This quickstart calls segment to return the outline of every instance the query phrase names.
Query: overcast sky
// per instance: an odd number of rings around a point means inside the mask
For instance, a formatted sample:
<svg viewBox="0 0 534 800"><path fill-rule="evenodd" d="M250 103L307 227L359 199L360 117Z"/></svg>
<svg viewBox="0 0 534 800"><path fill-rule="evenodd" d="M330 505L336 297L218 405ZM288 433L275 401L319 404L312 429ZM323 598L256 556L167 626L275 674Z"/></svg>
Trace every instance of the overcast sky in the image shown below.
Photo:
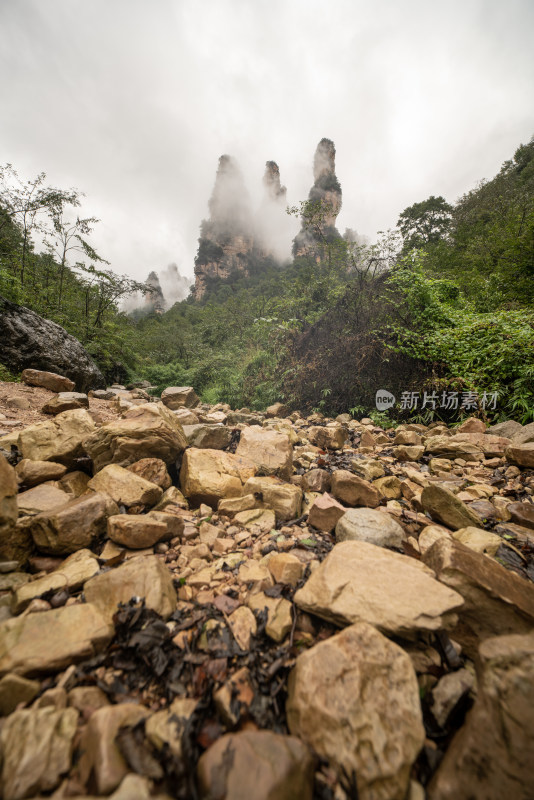
<svg viewBox="0 0 534 800"><path fill-rule="evenodd" d="M92 240L116 271L141 279L175 261L184 275L192 276L200 221L206 215L219 155L227 152L240 160L251 195L258 201L265 160L276 160L291 204L306 198L311 185L314 149L323 136L334 140L337 151L337 173L343 188L343 208L337 223L341 232L348 226L373 238L377 230L395 226L400 210L434 193L452 202L484 177L491 178L519 144L534 135L534 2L530 0L328 0L0 0L0 163L11 162L26 179L44 170L51 184L64 188L74 186L87 193L83 211L102 220Z"/></svg>

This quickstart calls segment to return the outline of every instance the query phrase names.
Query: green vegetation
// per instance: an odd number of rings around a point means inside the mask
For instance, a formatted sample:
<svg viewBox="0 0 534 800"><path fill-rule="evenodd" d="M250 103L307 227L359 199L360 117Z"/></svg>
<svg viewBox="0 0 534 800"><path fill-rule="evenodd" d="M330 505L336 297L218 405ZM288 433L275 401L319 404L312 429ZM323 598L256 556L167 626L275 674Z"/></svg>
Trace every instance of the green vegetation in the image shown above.
<svg viewBox="0 0 534 800"><path fill-rule="evenodd" d="M210 278L202 301L184 300L162 314L150 312L127 317L119 311L120 298L144 286L114 274L88 243L96 220L67 217L79 203L79 193L50 189L41 176L17 198L6 189L14 174L9 167L2 171L4 186L0 199L0 293L60 323L81 340L110 378L146 378L160 390L169 385L192 385L205 401L260 410L278 400L303 411L370 416L384 426L400 419L455 419L474 410L495 421L511 417L526 423L534 418L534 141L520 147L494 179L482 183L452 205L435 195L401 211L397 230L382 234L376 244L367 247L343 240L326 227L329 205L312 199L289 211L303 220L300 254L284 267L258 253L247 254L247 275L237 269L228 279ZM449 409L434 407L376 412L375 392L386 388L399 399L403 392L498 394L495 408ZM201 239L197 263L221 256L209 240ZM36 252L35 240L44 241L42 252Z"/></svg>
<svg viewBox="0 0 534 800"><path fill-rule="evenodd" d="M10 164L0 168L0 295L16 303L23 305L56 322L81 341L110 381L126 378L129 370L135 366L135 328L127 316L119 312L118 304L122 298L138 290L150 291L150 287L114 273L91 245L88 238L98 221L94 218L80 218L75 210L80 207L82 195L78 190L63 191L46 185L44 172L29 182L23 182ZM40 243L41 251L37 250L36 241Z"/></svg>

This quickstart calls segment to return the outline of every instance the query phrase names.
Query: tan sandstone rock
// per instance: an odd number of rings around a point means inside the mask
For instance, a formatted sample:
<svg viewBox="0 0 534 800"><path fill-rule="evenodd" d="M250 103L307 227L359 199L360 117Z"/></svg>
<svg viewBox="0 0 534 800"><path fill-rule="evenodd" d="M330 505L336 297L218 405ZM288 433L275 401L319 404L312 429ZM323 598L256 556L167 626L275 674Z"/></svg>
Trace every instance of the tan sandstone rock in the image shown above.
<svg viewBox="0 0 534 800"><path fill-rule="evenodd" d="M127 467L127 469L142 478L159 486L164 492L173 484L164 461L158 458L143 458Z"/></svg>
<svg viewBox="0 0 534 800"><path fill-rule="evenodd" d="M313 788L313 759L308 749L298 738L263 731L245 731L221 736L199 759L197 770L200 800L209 800L215 796L238 800L311 800Z"/></svg>
<svg viewBox="0 0 534 800"><path fill-rule="evenodd" d="M301 513L303 494L300 488L275 477L251 477L246 480L243 489L243 495L252 494L257 498L259 504L275 511L277 521L286 521L298 518Z"/></svg>
<svg viewBox="0 0 534 800"><path fill-rule="evenodd" d="M24 383L45 388L53 392L60 392L65 391L69 392L75 389L75 383L64 376L51 372L32 369L24 369L21 375L21 381Z"/></svg>
<svg viewBox="0 0 534 800"><path fill-rule="evenodd" d="M119 505L123 505L127 508L134 506L140 506L149 507L154 505L161 499L163 492L159 486L116 464L110 464L98 472L88 483L88 487L96 492L106 493Z"/></svg>
<svg viewBox="0 0 534 800"><path fill-rule="evenodd" d="M236 450L236 455L256 464L258 474L268 476L275 475L288 481L292 473L293 448L287 435L273 430L251 426L243 429L238 446Z"/></svg>
<svg viewBox="0 0 534 800"><path fill-rule="evenodd" d="M0 624L0 675L11 671L24 676L36 675L57 671L75 662L92 656L109 642L113 633L113 629L94 606L89 604L75 604L37 614L12 618Z"/></svg>
<svg viewBox="0 0 534 800"><path fill-rule="evenodd" d="M171 573L162 561L155 556L135 557L114 569L94 577L85 584L84 593L87 601L95 606L107 620L111 621L119 602L128 603L132 597L144 598L147 608L153 609L164 618L169 617L176 608L177 599Z"/></svg>
<svg viewBox="0 0 534 800"><path fill-rule="evenodd" d="M534 442L529 442L531 443L519 444L512 443L506 450L505 455L506 459L511 463L524 468L534 469Z"/></svg>
<svg viewBox="0 0 534 800"><path fill-rule="evenodd" d="M18 436L18 445L23 457L36 461L51 461L60 463L71 467L76 458L83 456L85 452L83 443L86 437L95 430L95 424L87 409L78 409L58 414L53 420L37 423L21 430Z"/></svg>
<svg viewBox="0 0 534 800"><path fill-rule="evenodd" d="M24 610L34 598L40 597L50 591L66 588L72 591L80 588L83 584L97 573L100 569L96 555L87 549L82 549L74 553L66 559L52 572L43 577L25 584L17 589L12 596L11 608L13 613L17 614Z"/></svg>
<svg viewBox="0 0 534 800"><path fill-rule="evenodd" d="M85 439L84 445L94 464L95 472L112 463L125 467L144 458L159 458L167 464L172 464L188 444L181 425L173 413L160 403L149 403L134 407L127 411L124 418L106 423L93 434Z"/></svg>
<svg viewBox="0 0 534 800"><path fill-rule="evenodd" d="M29 546L28 537L23 541L18 542L17 530L15 526L18 514L17 499L17 493L18 489L15 469L8 463L4 456L0 454L0 558L4 560L18 560L25 561L29 553Z"/></svg>
<svg viewBox="0 0 534 800"><path fill-rule="evenodd" d="M451 491L445 487L437 483L432 483L424 488L421 495L421 503L424 511L428 512L433 519L454 530L471 526L475 527L479 526L480 520L476 514L461 500Z"/></svg>
<svg viewBox="0 0 534 800"><path fill-rule="evenodd" d="M372 484L360 477L346 470L337 470L332 473L331 480L331 492L336 499L348 506L364 506L372 508L376 508L380 503L380 496L378 491Z"/></svg>
<svg viewBox="0 0 534 800"><path fill-rule="evenodd" d="M410 658L402 649L366 623L357 623L298 656L295 668L290 676L286 711L290 731L312 747L317 753L348 775L355 774L359 800L399 800L405 797L408 788L411 767L423 745L425 737L416 676Z"/></svg>
<svg viewBox="0 0 534 800"><path fill-rule="evenodd" d="M534 633L513 635L487 639L480 647L479 660L478 691L474 706L463 726L454 738L428 788L428 800L455 800L468 797L474 800L499 800L512 797L516 800L529 800L532 796L532 765L534 757Z"/></svg>
<svg viewBox="0 0 534 800"><path fill-rule="evenodd" d="M93 540L106 531L107 521L108 516L119 513L117 505L106 493L94 492L74 499L51 511L38 514L29 521L27 527L37 547L43 552L55 555L65 555L90 546Z"/></svg>
<svg viewBox="0 0 534 800"><path fill-rule="evenodd" d="M122 726L133 725L148 716L148 710L142 706L132 703L122 703L118 705L106 706L96 710L91 716L81 738L80 747L82 754L79 765L79 771L82 782L93 786L99 795L108 794L116 788L126 774L130 771L124 759L116 742L116 736Z"/></svg>
<svg viewBox="0 0 534 800"><path fill-rule="evenodd" d="M78 712L73 708L58 710L50 707L21 710L10 715L5 722L0 733L0 741L3 757L2 778L3 800L21 800L42 792L49 792L57 787L62 776L70 770L74 736L77 728Z"/></svg>
<svg viewBox="0 0 534 800"><path fill-rule="evenodd" d="M336 545L327 557L314 571L303 587L296 592L294 600L298 607L339 625L346 625L356 622L365 621L386 632L407 634L416 631L428 631L451 627L457 622L455 611L464 604L461 595L440 584L421 562L362 541L346 541Z"/></svg>
<svg viewBox="0 0 534 800"><path fill-rule="evenodd" d="M423 554L424 561L433 569L441 583L453 589L464 597L464 605L459 611L459 624L454 632L454 637L472 658L476 656L479 643L489 637L514 633L522 634L531 631L534 623L534 586L529 582L513 574L495 561L482 554L475 552L459 542L446 538L441 538Z"/></svg>
<svg viewBox="0 0 534 800"><path fill-rule="evenodd" d="M331 427L312 426L307 431L307 435L310 443L322 449L331 449L336 450L342 448L348 436L347 429L339 425Z"/></svg>
<svg viewBox="0 0 534 800"><path fill-rule="evenodd" d="M193 408L199 405L200 401L193 388L191 387L168 387L161 393L161 400L163 404L172 410L185 407L188 408Z"/></svg>
<svg viewBox="0 0 534 800"><path fill-rule="evenodd" d="M49 481L58 480L64 476L67 471L66 466L54 462L38 461L33 461L29 459L23 459L16 465L15 469L19 483L27 488L31 488L39 484Z"/></svg>
<svg viewBox="0 0 534 800"><path fill-rule="evenodd" d="M325 493L314 500L309 510L308 517L308 523L319 530L330 532L334 529L339 521L344 515L347 509L328 493Z"/></svg>
<svg viewBox="0 0 534 800"><path fill-rule="evenodd" d="M370 508L356 508L347 510L338 522L335 529L336 541L341 542L349 540L365 541L381 547L401 547L405 537L403 528L387 512Z"/></svg>
<svg viewBox="0 0 534 800"><path fill-rule="evenodd" d="M195 506L204 503L216 508L219 500L224 498L239 497L243 494L243 487L247 480L255 475L257 468L255 464L234 454L222 451L208 449L188 448L184 454L180 475L180 482L183 493Z"/></svg>

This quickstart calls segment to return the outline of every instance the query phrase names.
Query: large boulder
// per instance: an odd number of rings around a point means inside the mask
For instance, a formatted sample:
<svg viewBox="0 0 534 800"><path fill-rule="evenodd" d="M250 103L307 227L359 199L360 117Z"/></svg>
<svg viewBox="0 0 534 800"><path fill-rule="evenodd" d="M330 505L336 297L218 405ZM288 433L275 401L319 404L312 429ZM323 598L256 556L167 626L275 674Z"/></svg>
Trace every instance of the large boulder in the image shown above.
<svg viewBox="0 0 534 800"><path fill-rule="evenodd" d="M0 739L3 757L2 777L3 795L4 800L19 800L55 789L70 768L79 712L75 708L59 709L50 706L39 708L25 709L17 711L8 717L2 728Z"/></svg>
<svg viewBox="0 0 534 800"><path fill-rule="evenodd" d="M107 518L112 515L117 514L119 510L116 504L107 493L93 492L85 494L49 511L44 511L31 519L26 526L39 550L54 555L67 555L83 548L90 547L94 539L105 533L107 526Z"/></svg>
<svg viewBox="0 0 534 800"><path fill-rule="evenodd" d="M243 429L238 446L235 454L257 465L258 474L269 476L275 475L289 481L292 471L293 448L287 435L273 430L251 426Z"/></svg>
<svg viewBox="0 0 534 800"><path fill-rule="evenodd" d="M257 468L254 463L237 455L218 450L208 449L188 448L184 454L180 475L181 492L194 504L206 503L216 509L219 500L224 498L239 497L243 494L243 487L247 480L256 474Z"/></svg>
<svg viewBox="0 0 534 800"><path fill-rule="evenodd" d="M463 596L436 581L433 572L416 560L363 541L346 541L336 545L327 557L312 573L303 587L296 592L294 601L298 607L305 611L342 626L361 621L368 622L384 632L401 635L452 627L457 621L456 610L463 605Z"/></svg>
<svg viewBox="0 0 534 800"><path fill-rule="evenodd" d="M77 458L84 456L83 440L95 430L95 424L87 409L78 409L58 414L53 420L36 423L25 428L18 433L17 446L23 457L37 461L54 461L71 467Z"/></svg>
<svg viewBox="0 0 534 800"><path fill-rule="evenodd" d="M193 388L191 387L168 387L161 393L161 402L170 409L173 410L184 407L189 408L193 408L199 405L200 401Z"/></svg>
<svg viewBox="0 0 534 800"><path fill-rule="evenodd" d="M69 334L59 325L40 316L26 307L20 306L0 296L0 338L2 345L0 352L0 362L13 372L20 372L28 368L47 371L65 376L73 381L78 391L85 392L91 389L105 388L105 381L103 375L79 341Z"/></svg>
<svg viewBox="0 0 534 800"><path fill-rule="evenodd" d="M112 463L125 467L147 457L158 458L169 464L173 463L188 444L181 425L173 413L160 403L147 403L129 409L123 419L110 421L86 438L84 444L87 451L93 460L95 472Z"/></svg>
<svg viewBox="0 0 534 800"><path fill-rule="evenodd" d="M357 623L298 656L295 668L290 676L287 715L289 730L312 747L317 753L347 775L355 775L359 800L399 800L406 796L412 766L424 742L425 737L416 675L410 658L399 646L390 641L369 624Z"/></svg>

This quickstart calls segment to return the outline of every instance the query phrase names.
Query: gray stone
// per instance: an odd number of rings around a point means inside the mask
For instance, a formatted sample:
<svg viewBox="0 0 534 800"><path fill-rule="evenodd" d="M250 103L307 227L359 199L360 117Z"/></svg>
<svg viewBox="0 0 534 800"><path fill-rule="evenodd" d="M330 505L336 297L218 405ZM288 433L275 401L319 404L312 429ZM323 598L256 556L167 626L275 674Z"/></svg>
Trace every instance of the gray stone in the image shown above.
<svg viewBox="0 0 534 800"><path fill-rule="evenodd" d="M401 547L404 539L404 532L401 526L387 513L376 509L366 508L348 509L336 525L335 533L337 542L342 542L348 540L355 540L369 542L380 547Z"/></svg>

